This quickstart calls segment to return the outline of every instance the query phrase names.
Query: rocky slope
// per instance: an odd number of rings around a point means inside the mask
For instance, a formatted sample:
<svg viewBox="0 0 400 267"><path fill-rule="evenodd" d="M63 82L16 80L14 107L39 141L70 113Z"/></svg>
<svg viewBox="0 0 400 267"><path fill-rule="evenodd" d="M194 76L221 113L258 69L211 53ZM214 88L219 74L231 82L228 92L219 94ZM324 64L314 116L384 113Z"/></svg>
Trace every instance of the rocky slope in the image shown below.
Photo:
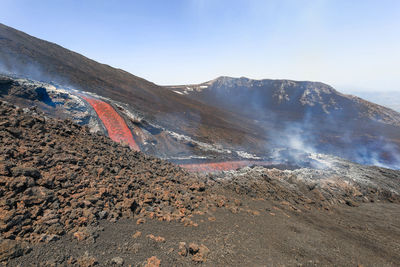
<svg viewBox="0 0 400 267"><path fill-rule="evenodd" d="M304 168L291 171L256 167L210 175L189 174L176 166L161 160L144 155L112 141L103 135L90 133L89 128L72 122L49 118L35 109L22 109L5 102L0 102L0 152L0 251L0 261L7 261L13 266L19 262L18 257L27 253L33 253L38 261L48 265L55 260L59 264L74 264L82 266L96 263L98 259L104 259L101 265L106 266L120 259L107 259L100 255L96 243L104 225L122 219L132 226L111 227L109 231L123 231L151 220L167 223L165 227L172 227L168 222L181 223L173 227L200 227L203 236L210 232L200 225L206 221L213 222L215 212L225 214L219 219L242 220L245 226L249 216L274 216L278 210L284 217L291 213L299 214L316 210L333 210L342 205L357 206L363 203L386 202L400 203L399 172L375 167L367 167L321 155L314 159L322 164L332 164L323 169ZM151 244L164 244L165 238L150 225L142 228L148 233L145 238L151 242L150 251L168 264L203 262L209 259L219 263L217 255L206 256L211 252L198 237L191 237L199 241L190 248L191 244L169 244L167 248ZM65 255L70 249L53 250L53 243L59 246L89 246L96 257L89 255ZM34 264L29 254L21 258L24 265ZM143 256L130 256L130 262L143 262ZM114 254L120 251L114 245L107 250ZM249 233L240 238L254 238L253 233ZM112 238L106 236L102 242L112 242ZM173 248L174 256L164 256ZM252 202L255 197L264 202ZM174 230L179 237L182 230ZM150 262L155 259L146 254ZM262 228L262 220L257 223Z"/></svg>
<svg viewBox="0 0 400 267"><path fill-rule="evenodd" d="M398 112L400 112L400 91L383 91L378 94L376 92L364 91L350 91L351 93L352 94L360 97L374 103L388 107Z"/></svg>
<svg viewBox="0 0 400 267"><path fill-rule="evenodd" d="M31 114L31 110L16 109L2 101L0 110L1 122L1 148L0 163L1 187L0 191L1 205L0 230L3 238L17 240L37 241L57 238L67 232L79 232L79 227L94 225L98 219L116 220L121 217L147 216L164 220L180 220L195 209L199 210L205 185L187 176L185 172L169 163L134 152L113 142L106 137L91 134L88 128L74 124L70 121L58 121Z"/></svg>

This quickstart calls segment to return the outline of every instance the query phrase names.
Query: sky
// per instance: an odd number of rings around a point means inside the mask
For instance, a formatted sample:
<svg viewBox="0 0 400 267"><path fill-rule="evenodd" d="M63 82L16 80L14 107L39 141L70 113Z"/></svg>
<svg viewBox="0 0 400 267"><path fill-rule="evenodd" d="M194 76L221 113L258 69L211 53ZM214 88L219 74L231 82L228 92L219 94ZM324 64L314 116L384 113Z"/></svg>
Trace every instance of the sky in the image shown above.
<svg viewBox="0 0 400 267"><path fill-rule="evenodd" d="M341 91L400 91L400 1L395 0L226 0L83 0L1 0L0 22L39 38L53 42L95 60L127 71L161 85L201 83L222 76L240 77L321 81L329 84Z"/></svg>

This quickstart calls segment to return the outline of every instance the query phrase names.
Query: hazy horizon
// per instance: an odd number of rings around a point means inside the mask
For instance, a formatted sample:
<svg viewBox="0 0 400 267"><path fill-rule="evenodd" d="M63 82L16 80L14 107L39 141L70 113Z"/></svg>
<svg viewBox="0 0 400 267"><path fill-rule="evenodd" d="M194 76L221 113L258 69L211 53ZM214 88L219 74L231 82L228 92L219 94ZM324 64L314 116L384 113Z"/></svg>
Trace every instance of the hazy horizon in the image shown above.
<svg viewBox="0 0 400 267"><path fill-rule="evenodd" d="M400 1L334 1L330 0L300 1L212 1L208 0L170 1L87 1L50 1L4 0L1 5L6 12L0 13L0 22L39 38L55 43L100 62L129 72L161 85L200 83L222 76L245 77L257 79L285 79L318 81L326 83L345 93L360 91L400 91L400 33Z"/></svg>

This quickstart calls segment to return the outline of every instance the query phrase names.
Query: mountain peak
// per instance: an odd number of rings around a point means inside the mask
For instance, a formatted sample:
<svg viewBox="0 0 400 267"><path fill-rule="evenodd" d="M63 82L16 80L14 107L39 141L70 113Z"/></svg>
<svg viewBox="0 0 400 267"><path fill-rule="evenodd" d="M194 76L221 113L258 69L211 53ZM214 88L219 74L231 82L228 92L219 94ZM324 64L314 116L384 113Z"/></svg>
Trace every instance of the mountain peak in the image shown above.
<svg viewBox="0 0 400 267"><path fill-rule="evenodd" d="M259 84L257 85L265 84L280 83L283 85L291 85L311 87L321 87L328 88L334 90L333 87L325 83L317 81L305 81L307 80L300 81L288 79L254 79L243 76L239 77L224 76L220 76L210 81L206 84L218 83L226 85L233 84L239 85L241 84L245 85L245 84L249 85L254 84Z"/></svg>

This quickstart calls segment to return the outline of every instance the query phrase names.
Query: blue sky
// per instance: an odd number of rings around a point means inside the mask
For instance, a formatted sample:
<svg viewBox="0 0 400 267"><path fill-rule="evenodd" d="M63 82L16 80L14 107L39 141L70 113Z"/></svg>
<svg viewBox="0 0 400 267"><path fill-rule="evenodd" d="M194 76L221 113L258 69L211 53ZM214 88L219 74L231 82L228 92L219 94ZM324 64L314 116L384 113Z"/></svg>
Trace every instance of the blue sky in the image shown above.
<svg viewBox="0 0 400 267"><path fill-rule="evenodd" d="M0 22L38 37L61 45L102 63L125 70L159 84L182 84L203 82L222 75L238 77L308 80L327 82L342 91L361 90L400 91L400 0L278 0L274 1L240 0L144 0L140 1L64 0L1 0Z"/></svg>

